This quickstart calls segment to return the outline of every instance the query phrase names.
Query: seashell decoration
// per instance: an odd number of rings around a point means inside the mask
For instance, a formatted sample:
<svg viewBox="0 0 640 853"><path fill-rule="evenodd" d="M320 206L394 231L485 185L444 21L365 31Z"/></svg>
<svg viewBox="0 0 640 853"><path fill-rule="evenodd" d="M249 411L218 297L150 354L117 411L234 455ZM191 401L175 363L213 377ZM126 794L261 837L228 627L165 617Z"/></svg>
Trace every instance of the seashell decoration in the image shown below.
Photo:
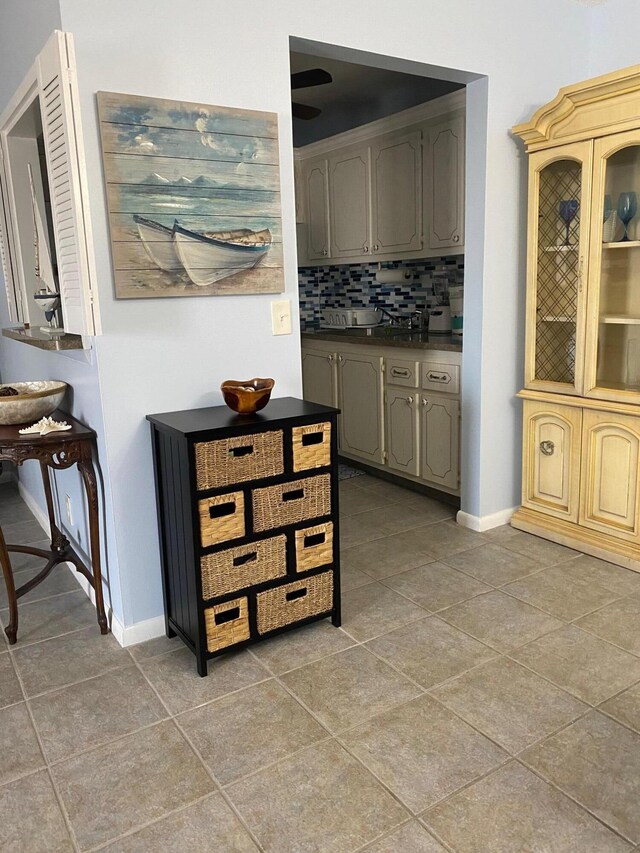
<svg viewBox="0 0 640 853"><path fill-rule="evenodd" d="M50 417L43 417L40 421L28 427L23 428L19 430L19 434L39 434L40 436L44 436L50 433L58 431L66 431L72 428L66 421L55 421Z"/></svg>

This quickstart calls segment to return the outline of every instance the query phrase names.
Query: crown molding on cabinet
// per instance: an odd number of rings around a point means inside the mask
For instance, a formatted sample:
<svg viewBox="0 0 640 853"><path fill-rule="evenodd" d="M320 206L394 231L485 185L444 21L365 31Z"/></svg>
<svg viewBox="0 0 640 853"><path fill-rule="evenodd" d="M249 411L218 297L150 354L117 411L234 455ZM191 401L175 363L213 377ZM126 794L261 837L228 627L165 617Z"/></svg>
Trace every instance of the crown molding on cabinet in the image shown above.
<svg viewBox="0 0 640 853"><path fill-rule="evenodd" d="M294 149L294 159L300 160L332 152L339 148L364 141L382 134L405 128L435 117L449 114L458 110L464 110L466 105L466 90L462 89L449 94L358 127Z"/></svg>

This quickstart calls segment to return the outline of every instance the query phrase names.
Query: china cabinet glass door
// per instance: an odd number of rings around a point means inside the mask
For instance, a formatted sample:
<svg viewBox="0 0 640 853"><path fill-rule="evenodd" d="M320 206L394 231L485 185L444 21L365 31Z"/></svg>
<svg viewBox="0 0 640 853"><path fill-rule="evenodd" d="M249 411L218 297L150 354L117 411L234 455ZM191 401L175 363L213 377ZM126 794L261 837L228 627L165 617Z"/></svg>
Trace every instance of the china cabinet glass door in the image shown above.
<svg viewBox="0 0 640 853"><path fill-rule="evenodd" d="M596 140L594 151L594 176L593 187L586 365L586 390L588 395L608 399L634 401L634 396L640 393L640 224L638 220L638 198L640 194L640 131L633 131Z"/></svg>
<svg viewBox="0 0 640 853"><path fill-rule="evenodd" d="M592 159L592 142L583 142L533 154L530 159L529 197L535 201L530 207L528 252L527 325L526 382L528 387L577 394L582 392L582 369L584 350L584 321L586 301L583 285L586 275Z"/></svg>

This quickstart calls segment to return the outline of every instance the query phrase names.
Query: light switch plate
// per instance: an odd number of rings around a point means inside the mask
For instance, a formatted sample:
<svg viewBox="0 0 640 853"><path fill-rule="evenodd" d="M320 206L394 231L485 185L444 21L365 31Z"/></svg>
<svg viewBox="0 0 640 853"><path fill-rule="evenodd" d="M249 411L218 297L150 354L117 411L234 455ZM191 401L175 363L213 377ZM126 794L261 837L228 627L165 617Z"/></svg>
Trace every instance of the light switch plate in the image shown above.
<svg viewBox="0 0 640 853"><path fill-rule="evenodd" d="M291 321L291 304L290 300L279 300L271 302L272 326L272 331L273 335L282 335L291 334L292 330Z"/></svg>

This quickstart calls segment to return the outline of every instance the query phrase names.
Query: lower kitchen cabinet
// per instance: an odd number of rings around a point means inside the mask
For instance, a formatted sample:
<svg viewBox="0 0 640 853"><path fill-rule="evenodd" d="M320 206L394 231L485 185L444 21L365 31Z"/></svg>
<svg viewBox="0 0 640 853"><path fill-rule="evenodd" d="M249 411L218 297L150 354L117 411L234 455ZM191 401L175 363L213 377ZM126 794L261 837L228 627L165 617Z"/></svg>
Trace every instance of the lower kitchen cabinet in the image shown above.
<svg viewBox="0 0 640 853"><path fill-rule="evenodd" d="M336 370L337 356L333 353L319 350L303 348L302 353L302 370L303 386L305 390L305 399L322 405L333 406L337 405L337 389Z"/></svg>
<svg viewBox="0 0 640 853"><path fill-rule="evenodd" d="M383 463L383 405L382 368L383 360L381 356L352 353L347 351L338 353L338 383L341 414L340 421L340 450L357 455L363 459L379 463Z"/></svg>
<svg viewBox="0 0 640 853"><path fill-rule="evenodd" d="M406 388L397 388L387 387L385 394L386 401L385 408L386 419L387 463L389 467L395 471L408 473L418 477L420 466L420 453L418 437L418 394Z"/></svg>
<svg viewBox="0 0 640 853"><path fill-rule="evenodd" d="M422 478L431 484L453 490L459 489L460 481L459 433L460 411L460 402L456 399L449 399L435 395L421 397L421 421L420 426L422 450Z"/></svg>

